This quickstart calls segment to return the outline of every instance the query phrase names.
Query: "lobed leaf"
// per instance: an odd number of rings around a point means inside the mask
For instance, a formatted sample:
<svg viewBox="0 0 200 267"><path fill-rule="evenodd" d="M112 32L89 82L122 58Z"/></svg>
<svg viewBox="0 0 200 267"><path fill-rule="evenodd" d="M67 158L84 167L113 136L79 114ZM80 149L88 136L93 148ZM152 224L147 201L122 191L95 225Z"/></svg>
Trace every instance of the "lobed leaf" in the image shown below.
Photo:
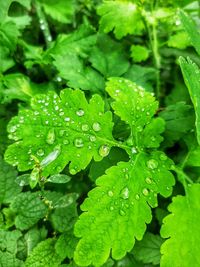
<svg viewBox="0 0 200 267"><path fill-rule="evenodd" d="M199 144L200 144L200 82L199 84L200 76L200 70L198 66L189 58L187 60L182 57L181 56L179 60L181 68L185 83L188 88L189 93L194 107L196 118L195 124L196 126L197 139Z"/></svg>
<svg viewBox="0 0 200 267"><path fill-rule="evenodd" d="M89 192L88 197L84 202L81 207L84 212L80 217L75 226L75 233L77 237L81 237L75 252L75 259L76 263L82 266L87 266L91 264L98 266L102 265L107 259L111 251L113 259L120 260L127 252L131 250L136 239L141 240L146 228L146 223L150 223L151 219L151 207L157 207L157 193L166 197L171 194L171 188L174 183L173 175L168 170L171 166L172 162L161 152L155 152L150 155L140 152L128 162L120 162L118 165L107 170L106 174L96 180L97 187Z"/></svg>
<svg viewBox="0 0 200 267"><path fill-rule="evenodd" d="M112 104L114 111L131 126L133 146L129 155L130 159L129 162L120 162L115 166L107 169L106 174L100 177L96 181L97 187L90 191L81 208L84 213L80 215L79 219L75 225L75 236L81 238L76 248L74 259L78 265L87 266L91 264L95 266L100 266L105 263L111 253L113 258L118 260L125 256L127 252L131 251L136 239L141 240L146 229L146 223L150 223L151 219L151 207L157 207L157 193L166 197L170 196L174 182L173 176L169 170L173 167L173 163L163 152L157 151L149 151L149 148L153 148L158 146L161 139L159 135L163 130L163 120L156 119L152 118L157 108L157 103L152 95L128 80L116 78L111 78L107 84L106 89L115 100ZM152 141L152 137L156 135L156 140ZM144 152L148 148L148 152Z"/></svg>
<svg viewBox="0 0 200 267"><path fill-rule="evenodd" d="M142 19L141 14L136 4L128 1L118 0L114 1L103 1L103 3L98 7L97 12L101 17L100 22L99 20L100 27L106 34L114 29L114 33L117 39L120 39L128 34L141 34L144 28L144 25Z"/></svg>
<svg viewBox="0 0 200 267"><path fill-rule="evenodd" d="M199 256L200 242L199 227L200 207L199 205L200 201L200 184L194 184L187 188L186 196L178 196L174 197L172 203L169 205L168 209L171 213L164 218L163 225L161 229L161 233L162 237L167 238L161 248L161 253L163 254L161 260L161 267L166 267L171 266L178 267L180 266L185 267L192 266L196 267L200 266L200 260Z"/></svg>
<svg viewBox="0 0 200 267"><path fill-rule="evenodd" d="M112 104L112 106L116 114L123 120L130 125L131 129L131 135L133 147L140 150L144 148L158 147L160 143L163 139L160 135L164 130L164 120L159 118L152 118L156 111L158 107L158 103L152 95L152 94L147 92L140 86L123 78L110 78L107 83L106 90L115 100Z"/></svg>
<svg viewBox="0 0 200 267"><path fill-rule="evenodd" d="M79 90L66 89L62 91L60 97L52 92L47 95L38 95L32 99L32 109L20 111L18 116L13 118L10 122L8 126L9 137L17 142L9 146L5 154L6 161L14 165L18 165L19 171L24 171L34 167L32 155L38 158L44 171L43 175L56 174L61 171L70 161L70 171L73 175L88 165L93 157L97 162L109 153L110 147L113 143L112 130L112 116L111 112L104 113L104 103L102 99L99 95L94 95L88 103L85 98L84 93Z"/></svg>

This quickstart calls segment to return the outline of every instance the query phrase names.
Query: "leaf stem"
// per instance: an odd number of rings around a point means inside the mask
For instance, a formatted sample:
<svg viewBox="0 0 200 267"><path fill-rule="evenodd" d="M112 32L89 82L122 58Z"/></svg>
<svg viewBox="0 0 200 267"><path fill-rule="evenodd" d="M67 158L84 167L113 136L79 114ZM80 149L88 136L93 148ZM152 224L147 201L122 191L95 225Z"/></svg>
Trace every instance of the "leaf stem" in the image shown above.
<svg viewBox="0 0 200 267"><path fill-rule="evenodd" d="M36 11L39 21L40 29L42 30L47 47L49 47L50 44L52 40L51 32L50 31L49 26L44 13L40 4L36 1L35 0L35 5Z"/></svg>

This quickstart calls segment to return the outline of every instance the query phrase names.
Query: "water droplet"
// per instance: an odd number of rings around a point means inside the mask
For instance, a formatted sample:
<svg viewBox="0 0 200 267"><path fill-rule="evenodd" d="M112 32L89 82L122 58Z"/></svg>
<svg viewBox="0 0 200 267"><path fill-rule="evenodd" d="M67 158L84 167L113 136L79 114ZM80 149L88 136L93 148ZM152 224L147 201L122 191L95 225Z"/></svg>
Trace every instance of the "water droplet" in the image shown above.
<svg viewBox="0 0 200 267"><path fill-rule="evenodd" d="M53 151L44 158L41 163L41 167L45 167L55 160L57 159L57 158L60 154L61 150L61 146L59 145L55 147Z"/></svg>
<svg viewBox="0 0 200 267"><path fill-rule="evenodd" d="M158 162L154 159L150 159L147 163L147 167L150 169L156 169L158 166Z"/></svg>
<svg viewBox="0 0 200 267"><path fill-rule="evenodd" d="M136 154L137 153L137 149L134 147L132 147L131 150L132 154Z"/></svg>
<svg viewBox="0 0 200 267"><path fill-rule="evenodd" d="M84 146L83 139L81 138L76 138L74 141L74 145L78 148L80 148Z"/></svg>
<svg viewBox="0 0 200 267"><path fill-rule="evenodd" d="M99 155L103 157L105 157L109 154L110 150L110 147L107 145L102 145L99 149Z"/></svg>
<svg viewBox="0 0 200 267"><path fill-rule="evenodd" d="M53 128L49 130L47 134L46 141L48 144L53 144L55 141L55 132L54 128Z"/></svg>
<svg viewBox="0 0 200 267"><path fill-rule="evenodd" d="M101 126L98 122L94 122L92 126L93 130L97 132L101 130Z"/></svg>
<svg viewBox="0 0 200 267"><path fill-rule="evenodd" d="M67 122L71 121L70 120L70 118L69 117L65 117L64 121L65 120Z"/></svg>
<svg viewBox="0 0 200 267"><path fill-rule="evenodd" d="M43 149L39 149L37 152L38 157L39 156L43 156L44 154L44 150Z"/></svg>
<svg viewBox="0 0 200 267"><path fill-rule="evenodd" d="M63 130L60 130L59 132L59 136L61 136L62 137L65 133L67 131Z"/></svg>
<svg viewBox="0 0 200 267"><path fill-rule="evenodd" d="M16 131L17 127L14 125L15 126L11 126L9 130L9 132L14 133Z"/></svg>
<svg viewBox="0 0 200 267"><path fill-rule="evenodd" d="M139 194L136 194L135 199L137 200L141 199L140 198Z"/></svg>
<svg viewBox="0 0 200 267"><path fill-rule="evenodd" d="M64 145L68 145L69 144L69 140L68 139L64 139L63 142Z"/></svg>
<svg viewBox="0 0 200 267"><path fill-rule="evenodd" d="M114 209L114 207L112 206L110 206L110 210L113 211Z"/></svg>
<svg viewBox="0 0 200 267"><path fill-rule="evenodd" d="M96 137L92 135L89 137L89 138L91 142L95 142L96 141Z"/></svg>
<svg viewBox="0 0 200 267"><path fill-rule="evenodd" d="M76 111L76 114L79 116L83 116L84 114L85 113L83 109L78 109L80 110Z"/></svg>
<svg viewBox="0 0 200 267"><path fill-rule="evenodd" d="M167 160L167 156L165 154L161 154L160 156L160 160L164 161Z"/></svg>
<svg viewBox="0 0 200 267"><path fill-rule="evenodd" d="M88 132L89 128L88 124L83 124L81 127L82 131L86 132L87 130Z"/></svg>
<svg viewBox="0 0 200 267"><path fill-rule="evenodd" d="M126 212L124 210L120 209L119 213L121 216L125 216L126 214Z"/></svg>
<svg viewBox="0 0 200 267"><path fill-rule="evenodd" d="M151 184L152 182L151 178L147 177L145 180L145 181L147 184Z"/></svg>
<svg viewBox="0 0 200 267"><path fill-rule="evenodd" d="M125 174L125 179L129 179L129 174Z"/></svg>
<svg viewBox="0 0 200 267"><path fill-rule="evenodd" d="M110 189L108 192L108 196L111 197L114 195L112 191Z"/></svg>
<svg viewBox="0 0 200 267"><path fill-rule="evenodd" d="M76 170L74 169L70 169L70 173L73 175L77 174L76 173Z"/></svg>
<svg viewBox="0 0 200 267"><path fill-rule="evenodd" d="M142 192L144 196L147 196L149 193L148 189L144 188Z"/></svg>
<svg viewBox="0 0 200 267"><path fill-rule="evenodd" d="M137 126L137 128L136 128L138 132L142 132L143 128L142 126Z"/></svg>
<svg viewBox="0 0 200 267"><path fill-rule="evenodd" d="M171 189L167 186L166 189L169 190Z"/></svg>
<svg viewBox="0 0 200 267"><path fill-rule="evenodd" d="M128 187L126 187L122 189L120 193L121 198L126 199L130 198L129 197L129 191Z"/></svg>

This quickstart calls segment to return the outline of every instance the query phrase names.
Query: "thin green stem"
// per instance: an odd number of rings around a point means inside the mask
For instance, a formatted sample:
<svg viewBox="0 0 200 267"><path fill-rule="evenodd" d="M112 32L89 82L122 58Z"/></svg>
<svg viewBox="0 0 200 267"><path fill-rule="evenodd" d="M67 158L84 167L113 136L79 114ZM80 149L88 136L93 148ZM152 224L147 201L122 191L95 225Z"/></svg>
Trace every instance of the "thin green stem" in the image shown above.
<svg viewBox="0 0 200 267"><path fill-rule="evenodd" d="M152 28L152 36L153 34L152 43L152 48L154 60L155 67L157 71L156 74L156 94L158 100L160 97L160 66L161 68L160 58L158 42L158 38L157 33L156 23L153 23Z"/></svg>
<svg viewBox="0 0 200 267"><path fill-rule="evenodd" d="M35 2L35 6L37 15L39 20L40 28L42 30L47 47L49 47L50 44L52 40L51 32L50 31L49 26L44 13L40 4L36 1Z"/></svg>

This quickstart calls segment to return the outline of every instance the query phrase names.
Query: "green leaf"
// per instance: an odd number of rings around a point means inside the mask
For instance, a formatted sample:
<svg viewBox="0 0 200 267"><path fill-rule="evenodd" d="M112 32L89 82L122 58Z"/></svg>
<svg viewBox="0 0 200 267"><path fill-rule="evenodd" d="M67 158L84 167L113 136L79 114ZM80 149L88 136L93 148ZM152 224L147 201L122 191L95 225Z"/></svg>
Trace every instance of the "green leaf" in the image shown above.
<svg viewBox="0 0 200 267"><path fill-rule="evenodd" d="M179 62L180 62L180 66L182 71L185 83L188 88L191 99L194 106L195 113L196 117L196 121L195 121L197 137L198 142L200 145L200 82L199 84L200 76L200 70L198 66L189 58L187 60L182 57L180 57Z"/></svg>
<svg viewBox="0 0 200 267"><path fill-rule="evenodd" d="M33 250L32 252L27 259L25 263L25 266L28 267L57 267L61 264L62 260L62 259L59 254L55 251L55 244L56 240L52 238L52 239L49 238L44 241L40 242Z"/></svg>
<svg viewBox="0 0 200 267"><path fill-rule="evenodd" d="M132 3L128 1L116 0L118 1L105 1L98 7L97 12L101 17L100 22L100 29L102 29L106 34L114 29L114 33L117 39L120 39L128 34L141 34L144 28L144 25L142 19L141 14L136 4Z"/></svg>
<svg viewBox="0 0 200 267"><path fill-rule="evenodd" d="M23 262L16 258L17 250L17 243L18 239L22 236L21 232L17 230L12 231L8 231L0 230L0 266L3 267L21 267L23 266Z"/></svg>
<svg viewBox="0 0 200 267"><path fill-rule="evenodd" d="M157 194L167 197L171 195L172 187L174 180L173 176L168 170L173 167L172 162L163 152L153 150L149 153L149 148L153 148L158 146L161 139L159 135L163 130L163 120L160 120L152 118L157 108L157 103L152 95L128 80L116 78L111 78L107 84L106 89L115 100L112 104L114 111L131 126L132 132L132 149L127 151L130 157L129 162L121 162L111 168L107 169L106 174L98 178L96 182L97 187L90 191L81 208L84 212L79 218L75 226L75 235L81 238L76 248L75 255L75 260L78 265L87 266L91 264L99 266L106 262L111 250L112 258L118 260L125 256L126 252L131 251L136 239L141 240L146 229L146 223L150 223L152 216L150 207L157 207ZM148 148L148 152L144 151Z"/></svg>
<svg viewBox="0 0 200 267"><path fill-rule="evenodd" d="M45 93L49 91L54 89L51 83L44 83L38 84L34 83L26 76L20 73L13 73L15 74L10 74L4 75L2 82L4 86L3 90L3 94L2 99L3 97L2 103L9 103L14 99L18 99L27 102L29 102L31 97L32 97L37 94L42 92Z"/></svg>
<svg viewBox="0 0 200 267"><path fill-rule="evenodd" d="M39 197L40 193L38 192L30 193L32 192L26 192L18 195L11 204L11 208L16 214L15 223L16 227L22 230L25 230L29 228L35 224L42 218L46 215L47 211L47 207L42 201Z"/></svg>
<svg viewBox="0 0 200 267"><path fill-rule="evenodd" d="M190 105L186 105L185 102L177 102L176 104L167 106L164 110L159 113L159 116L165 120L165 123L166 127L164 136L165 138L165 146L171 146L183 136L193 128L195 119L194 116L193 109Z"/></svg>
<svg viewBox="0 0 200 267"><path fill-rule="evenodd" d="M53 63L59 72L59 76L67 80L67 85L73 88L79 88L83 90L88 90L94 93L103 91L104 85L104 79L97 71L90 67L86 67L84 64L83 60L79 58L75 55L71 54L66 57L65 56L63 61L63 55L55 55L54 57L55 61Z"/></svg>
<svg viewBox="0 0 200 267"><path fill-rule="evenodd" d="M113 147L110 152L108 156L103 159L102 161L98 162L93 161L90 166L89 176L91 180L95 181L96 179L105 173L106 169L107 169L115 165L120 161L127 161L128 159L127 153L123 150L116 147Z"/></svg>
<svg viewBox="0 0 200 267"><path fill-rule="evenodd" d="M17 240L22 236L21 232L17 230L11 231L0 230L0 251L5 251L14 255L17 253Z"/></svg>
<svg viewBox="0 0 200 267"><path fill-rule="evenodd" d="M0 204L7 204L11 202L15 197L16 196L21 192L21 188L20 187L15 181L17 174L16 170L5 162L4 161L0 155Z"/></svg>
<svg viewBox="0 0 200 267"><path fill-rule="evenodd" d="M24 240L26 248L27 254L27 256L30 255L30 254L35 247L36 247L39 242L43 240L47 237L47 233L48 233L44 226L41 228L35 227L29 230L24 236Z"/></svg>
<svg viewBox="0 0 200 267"><path fill-rule="evenodd" d="M171 35L168 41L168 46L171 47L177 48L180 49L186 49L190 44L190 42L188 36L185 32L181 31L182 32L179 32L173 35Z"/></svg>
<svg viewBox="0 0 200 267"><path fill-rule="evenodd" d="M75 31L70 34L60 34L51 48L47 50L46 55L47 56L51 55L52 57L60 55L61 56L66 57L72 55L74 55L79 56L84 58L88 55L91 50L91 49L96 43L96 39L97 37L95 31L93 27L87 24L83 24Z"/></svg>
<svg viewBox="0 0 200 267"><path fill-rule="evenodd" d="M72 178L66 175L60 174L56 174L51 176L47 179L47 182L54 183L59 183L57 184L62 183L60 184L64 183L68 183L71 179Z"/></svg>
<svg viewBox="0 0 200 267"><path fill-rule="evenodd" d="M13 22L9 21L2 24L0 24L0 45L9 48L10 51L14 51L16 46L18 37L20 33L19 32L16 25Z"/></svg>
<svg viewBox="0 0 200 267"><path fill-rule="evenodd" d="M139 45L132 45L131 48L131 56L133 60L133 61L138 62L144 61L148 59L149 55L149 51L146 47Z"/></svg>
<svg viewBox="0 0 200 267"><path fill-rule="evenodd" d="M129 63L124 52L123 47L122 45L112 40L109 36L103 34L98 36L97 41L97 45L93 47L89 60L92 64L93 67L97 70L105 77L107 77L120 76L126 72L129 66Z"/></svg>
<svg viewBox="0 0 200 267"><path fill-rule="evenodd" d="M71 259L72 258L73 258L74 251L77 244L78 240L74 235L72 231L71 230L62 234L58 239L55 246L56 251L64 260L67 257Z"/></svg>
<svg viewBox="0 0 200 267"><path fill-rule="evenodd" d="M154 98L151 93L145 92L143 88L129 81L122 78L110 78L106 88L107 92L116 100L112 104L115 113L125 122L130 125L132 132L131 136L132 140L132 144L135 149L141 149L145 147L151 148L152 147L158 147L160 143L163 139L160 135L164 130L164 120L159 118L153 119L152 118L158 108L158 102Z"/></svg>
<svg viewBox="0 0 200 267"><path fill-rule="evenodd" d="M152 92L154 91L152 84L154 83L156 75L156 71L154 68L150 67L144 67L139 65L133 64L124 75L124 78L131 80L131 81L136 83L138 85L142 86L146 90Z"/></svg>
<svg viewBox="0 0 200 267"><path fill-rule="evenodd" d="M75 1L73 0L67 0L69 1L61 0L56 1L52 0L38 0L41 4L44 9L45 13L52 17L54 19L62 23L70 23L72 22L75 10Z"/></svg>
<svg viewBox="0 0 200 267"><path fill-rule="evenodd" d="M190 148L190 151L188 152L187 159L185 163L186 166L189 166L200 167L200 146L196 146L195 148Z"/></svg>
<svg viewBox="0 0 200 267"><path fill-rule="evenodd" d="M153 263L153 265L159 264L161 255L160 252L160 248L163 242L163 240L159 235L155 235L149 232L147 232L141 241L137 242L133 249L132 253L137 260L140 261L141 261L146 264L151 263Z"/></svg>
<svg viewBox="0 0 200 267"><path fill-rule="evenodd" d="M191 17L181 10L180 11L180 16L181 22L192 44L199 55L200 55L200 34L198 29L195 23L192 19Z"/></svg>
<svg viewBox="0 0 200 267"><path fill-rule="evenodd" d="M73 226L77 219L77 209L75 201L76 196L71 197L73 196L68 195L64 202L61 202L61 198L56 205L57 206L55 210L52 213L50 217L50 220L55 230L63 233L64 232L69 231Z"/></svg>
<svg viewBox="0 0 200 267"><path fill-rule="evenodd" d="M178 196L174 197L172 202L168 208L171 213L164 219L161 234L163 238L168 238L164 243L161 248L161 252L163 255L161 259L161 267L169 267L167 266L180 267L178 266L185 267L192 266L197 267L200 265L199 248L200 240L199 229L200 205L199 207L200 199L200 184L194 184L187 188L186 196Z"/></svg>
<svg viewBox="0 0 200 267"><path fill-rule="evenodd" d="M104 103L102 99L99 95L94 95L88 103L85 98L84 93L79 90L66 89L62 91L59 98L57 94L50 93L46 95L38 95L32 99L32 109L20 111L18 116L13 118L9 124L8 128L9 136L17 142L8 147L5 157L8 162L14 165L18 165L19 170L24 171L33 168L34 164L31 155L33 155L41 161L41 166L44 170L43 175L56 174L62 170L70 161L70 171L73 175L88 165L92 158L99 162L104 156L108 155L110 146L113 144L112 129L113 124L111 112L104 113ZM108 153L101 153L103 148Z"/></svg>
<svg viewBox="0 0 200 267"><path fill-rule="evenodd" d="M24 266L24 262L18 259L13 255L7 252L1 252L0 250L0 261L1 267L22 267Z"/></svg>

